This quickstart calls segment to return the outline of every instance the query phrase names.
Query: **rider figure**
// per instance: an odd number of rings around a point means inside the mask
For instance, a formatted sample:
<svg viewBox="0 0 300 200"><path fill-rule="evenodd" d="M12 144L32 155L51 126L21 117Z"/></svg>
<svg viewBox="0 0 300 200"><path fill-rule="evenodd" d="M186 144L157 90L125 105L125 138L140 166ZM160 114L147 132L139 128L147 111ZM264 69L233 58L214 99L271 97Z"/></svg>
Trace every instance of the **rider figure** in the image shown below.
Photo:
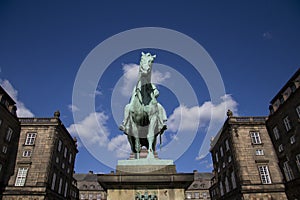
<svg viewBox="0 0 300 200"><path fill-rule="evenodd" d="M155 85L151 83L152 87L151 98L152 100L150 101L154 104L157 103L158 111L159 127L159 131L160 129L162 134L163 132L163 131L167 129L167 125L165 124L167 120L166 112L165 111L162 105L158 102L157 101L157 97L159 96L159 92ZM127 133L129 129L128 125L129 117L129 109L134 97L140 93L138 93L136 92L137 88L135 87L133 91L131 99L129 104L126 105L124 115L124 119L122 123L119 127L119 129L127 134Z"/></svg>

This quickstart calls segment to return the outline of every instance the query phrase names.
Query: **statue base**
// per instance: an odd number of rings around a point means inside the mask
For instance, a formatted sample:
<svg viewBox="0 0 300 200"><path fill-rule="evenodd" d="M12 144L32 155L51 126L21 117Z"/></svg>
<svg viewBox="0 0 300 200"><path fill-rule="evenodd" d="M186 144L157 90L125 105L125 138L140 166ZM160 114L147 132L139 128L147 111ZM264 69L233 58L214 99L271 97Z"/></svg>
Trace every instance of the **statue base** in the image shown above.
<svg viewBox="0 0 300 200"><path fill-rule="evenodd" d="M118 174L135 173L141 173L160 174L172 174L176 173L176 167L173 162L173 160L168 160L152 158L149 159L145 158L140 158L142 159L126 160L119 160L118 163L116 170L117 175Z"/></svg>
<svg viewBox="0 0 300 200"><path fill-rule="evenodd" d="M117 167L115 172L108 174L98 174L98 183L107 191L107 200L119 200L130 199L141 200L139 199L148 200L180 200L185 199L185 191L194 180L194 173L176 173L176 167L172 160L168 160L153 158L149 159L143 158L142 159L126 160L119 160Z"/></svg>

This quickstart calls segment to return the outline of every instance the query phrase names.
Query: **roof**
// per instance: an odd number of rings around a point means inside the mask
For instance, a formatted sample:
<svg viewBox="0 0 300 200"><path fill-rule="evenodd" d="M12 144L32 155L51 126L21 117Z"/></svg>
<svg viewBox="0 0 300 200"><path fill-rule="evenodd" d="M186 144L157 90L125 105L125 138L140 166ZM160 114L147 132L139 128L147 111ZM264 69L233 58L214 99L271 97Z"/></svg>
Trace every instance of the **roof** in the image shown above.
<svg viewBox="0 0 300 200"><path fill-rule="evenodd" d="M16 104L16 103L12 98L4 89L0 84L0 94L4 94L8 99L11 103L12 104Z"/></svg>
<svg viewBox="0 0 300 200"><path fill-rule="evenodd" d="M251 124L265 124L268 117L264 116L231 116L233 117L228 117L224 124L213 139L211 141L210 147L210 151L212 151L212 150L219 140L220 137L224 131L224 130L227 125L236 124L240 125Z"/></svg>
<svg viewBox="0 0 300 200"><path fill-rule="evenodd" d="M270 102L272 104L281 96L288 87L290 87L291 83L295 81L295 80L300 74L300 68L298 68L298 69L293 75L287 82L274 97Z"/></svg>
<svg viewBox="0 0 300 200"><path fill-rule="evenodd" d="M99 183L98 180L98 175L96 174L90 173L86 173L88 174L73 174L73 177L76 181L77 179L77 186L79 190L87 191L103 191L103 189Z"/></svg>

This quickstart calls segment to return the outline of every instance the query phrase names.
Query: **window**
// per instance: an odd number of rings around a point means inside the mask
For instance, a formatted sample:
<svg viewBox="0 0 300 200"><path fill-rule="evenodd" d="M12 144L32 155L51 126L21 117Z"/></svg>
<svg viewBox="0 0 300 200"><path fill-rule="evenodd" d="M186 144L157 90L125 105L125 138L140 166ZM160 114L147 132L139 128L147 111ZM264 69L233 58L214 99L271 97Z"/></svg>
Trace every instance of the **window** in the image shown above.
<svg viewBox="0 0 300 200"><path fill-rule="evenodd" d="M63 162L61 167L62 167L63 170L65 168L65 164Z"/></svg>
<svg viewBox="0 0 300 200"><path fill-rule="evenodd" d="M281 95L279 99L281 104L285 103L284 102L284 97Z"/></svg>
<svg viewBox="0 0 300 200"><path fill-rule="evenodd" d="M68 184L66 181L65 186L64 193L64 197L66 197L67 196Z"/></svg>
<svg viewBox="0 0 300 200"><path fill-rule="evenodd" d="M223 157L223 149L221 145L220 150L220 156Z"/></svg>
<svg viewBox="0 0 300 200"><path fill-rule="evenodd" d="M300 154L297 154L296 157L296 161L299 172L300 170Z"/></svg>
<svg viewBox="0 0 300 200"><path fill-rule="evenodd" d="M25 182L27 174L28 168L19 168L18 171L17 178L16 176L15 186L24 186L25 184Z"/></svg>
<svg viewBox="0 0 300 200"><path fill-rule="evenodd" d="M7 145L4 145L2 148L2 153L5 154L7 153Z"/></svg>
<svg viewBox="0 0 300 200"><path fill-rule="evenodd" d="M52 181L51 190L55 190L56 180L56 173L53 173Z"/></svg>
<svg viewBox="0 0 300 200"><path fill-rule="evenodd" d="M12 133L13 135L13 130L10 128L8 128L6 136L6 141L10 142L11 141Z"/></svg>
<svg viewBox="0 0 300 200"><path fill-rule="evenodd" d="M200 196L199 192L195 192L194 194L194 198L197 199L201 198L200 197Z"/></svg>
<svg viewBox="0 0 300 200"><path fill-rule="evenodd" d="M225 168L226 166L225 162L223 162L222 167Z"/></svg>
<svg viewBox="0 0 300 200"><path fill-rule="evenodd" d="M229 164L232 160L231 154L228 158L228 159Z"/></svg>
<svg viewBox="0 0 300 200"><path fill-rule="evenodd" d="M2 164L0 162L0 174L2 170Z"/></svg>
<svg viewBox="0 0 300 200"><path fill-rule="evenodd" d="M60 178L59 182L59 186L58 193L61 194L62 190L62 178Z"/></svg>
<svg viewBox="0 0 300 200"><path fill-rule="evenodd" d="M203 197L203 198L207 198L207 193L205 192L202 193Z"/></svg>
<svg viewBox="0 0 300 200"><path fill-rule="evenodd" d="M67 152L68 150L66 146L64 149L64 158L68 157L67 156Z"/></svg>
<svg viewBox="0 0 300 200"><path fill-rule="evenodd" d="M283 120L285 128L286 128L286 131L289 131L292 127L288 116L286 116Z"/></svg>
<svg viewBox="0 0 300 200"><path fill-rule="evenodd" d="M72 161L72 153L70 153L69 158L69 162L71 165Z"/></svg>
<svg viewBox="0 0 300 200"><path fill-rule="evenodd" d="M222 183L221 181L219 185L220 189L220 193L222 197L224 194L224 192Z"/></svg>
<svg viewBox="0 0 300 200"><path fill-rule="evenodd" d="M101 194L97 194L97 196L96 194L97 200L101 200Z"/></svg>
<svg viewBox="0 0 300 200"><path fill-rule="evenodd" d="M296 142L295 137L295 135L294 135L290 137L290 143L293 144Z"/></svg>
<svg viewBox="0 0 300 200"><path fill-rule="evenodd" d="M226 151L230 150L229 149L229 143L227 139L225 142Z"/></svg>
<svg viewBox="0 0 300 200"><path fill-rule="evenodd" d="M0 127L2 124L2 119L0 119Z"/></svg>
<svg viewBox="0 0 300 200"><path fill-rule="evenodd" d="M287 161L283 163L283 168L286 179L286 181L289 181L294 179L294 176L292 171L288 163L288 161Z"/></svg>
<svg viewBox="0 0 300 200"><path fill-rule="evenodd" d="M296 113L297 111L298 118L300 118L300 106L299 104L296 108ZM1 122L0 124L1 126Z"/></svg>
<svg viewBox="0 0 300 200"><path fill-rule="evenodd" d="M258 167L260 176L261 178L262 184L271 184L271 180L268 168L268 166L264 165L265 166L260 166Z"/></svg>
<svg viewBox="0 0 300 200"><path fill-rule="evenodd" d="M252 143L253 144L261 144L261 140L260 137L259 132L250 132Z"/></svg>
<svg viewBox="0 0 300 200"><path fill-rule="evenodd" d="M25 150L24 152L23 150L23 155L21 156L26 157L30 157L31 155L31 151L29 150Z"/></svg>
<svg viewBox="0 0 300 200"><path fill-rule="evenodd" d="M282 144L281 143L278 147L278 152L282 152L284 149Z"/></svg>
<svg viewBox="0 0 300 200"><path fill-rule="evenodd" d="M90 189L94 190L95 189L95 185L90 185Z"/></svg>
<svg viewBox="0 0 300 200"><path fill-rule="evenodd" d="M59 162L59 157L57 155L56 160L57 165Z"/></svg>
<svg viewBox="0 0 300 200"><path fill-rule="evenodd" d="M291 91L294 93L296 90L296 86L294 82L291 86Z"/></svg>
<svg viewBox="0 0 300 200"><path fill-rule="evenodd" d="M192 194L189 192L186 193L186 198L189 199L191 199L192 198Z"/></svg>
<svg viewBox="0 0 300 200"><path fill-rule="evenodd" d="M36 133L28 133L26 138L25 145L34 145L36 136Z"/></svg>
<svg viewBox="0 0 300 200"><path fill-rule="evenodd" d="M228 178L226 175L225 182L225 189L226 193L230 191L229 187L229 183Z"/></svg>
<svg viewBox="0 0 300 200"><path fill-rule="evenodd" d="M236 182L234 171L231 172L231 176L232 188L235 189L237 187Z"/></svg>
<svg viewBox="0 0 300 200"><path fill-rule="evenodd" d="M58 145L58 150L60 153L62 146L62 142L63 141L59 140Z"/></svg>
<svg viewBox="0 0 300 200"><path fill-rule="evenodd" d="M256 149L256 155L261 156L259 155L264 155L264 151L261 149Z"/></svg>
<svg viewBox="0 0 300 200"><path fill-rule="evenodd" d="M279 132L277 127L276 125L273 129L273 133L276 140L278 140L280 137Z"/></svg>
<svg viewBox="0 0 300 200"><path fill-rule="evenodd" d="M218 161L218 153L217 151L215 155L216 161L217 163Z"/></svg>

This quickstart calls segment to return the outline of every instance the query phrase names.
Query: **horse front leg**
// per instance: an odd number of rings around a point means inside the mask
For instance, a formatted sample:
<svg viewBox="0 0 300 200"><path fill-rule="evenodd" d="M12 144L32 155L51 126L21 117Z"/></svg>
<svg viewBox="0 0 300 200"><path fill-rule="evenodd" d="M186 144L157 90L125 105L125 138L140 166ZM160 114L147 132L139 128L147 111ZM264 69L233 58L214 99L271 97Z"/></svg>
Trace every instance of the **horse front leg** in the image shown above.
<svg viewBox="0 0 300 200"><path fill-rule="evenodd" d="M156 116L152 116L150 120L150 125L149 123L147 138L149 147L148 148L148 153L147 158L154 158L153 146L155 134L154 133L155 128L157 125L157 118Z"/></svg>
<svg viewBox="0 0 300 200"><path fill-rule="evenodd" d="M132 132L133 136L135 139L135 145L134 143L135 147L136 155L136 159L139 159L139 156L141 148L140 140L139 138L138 129L137 125L133 123L132 128Z"/></svg>

